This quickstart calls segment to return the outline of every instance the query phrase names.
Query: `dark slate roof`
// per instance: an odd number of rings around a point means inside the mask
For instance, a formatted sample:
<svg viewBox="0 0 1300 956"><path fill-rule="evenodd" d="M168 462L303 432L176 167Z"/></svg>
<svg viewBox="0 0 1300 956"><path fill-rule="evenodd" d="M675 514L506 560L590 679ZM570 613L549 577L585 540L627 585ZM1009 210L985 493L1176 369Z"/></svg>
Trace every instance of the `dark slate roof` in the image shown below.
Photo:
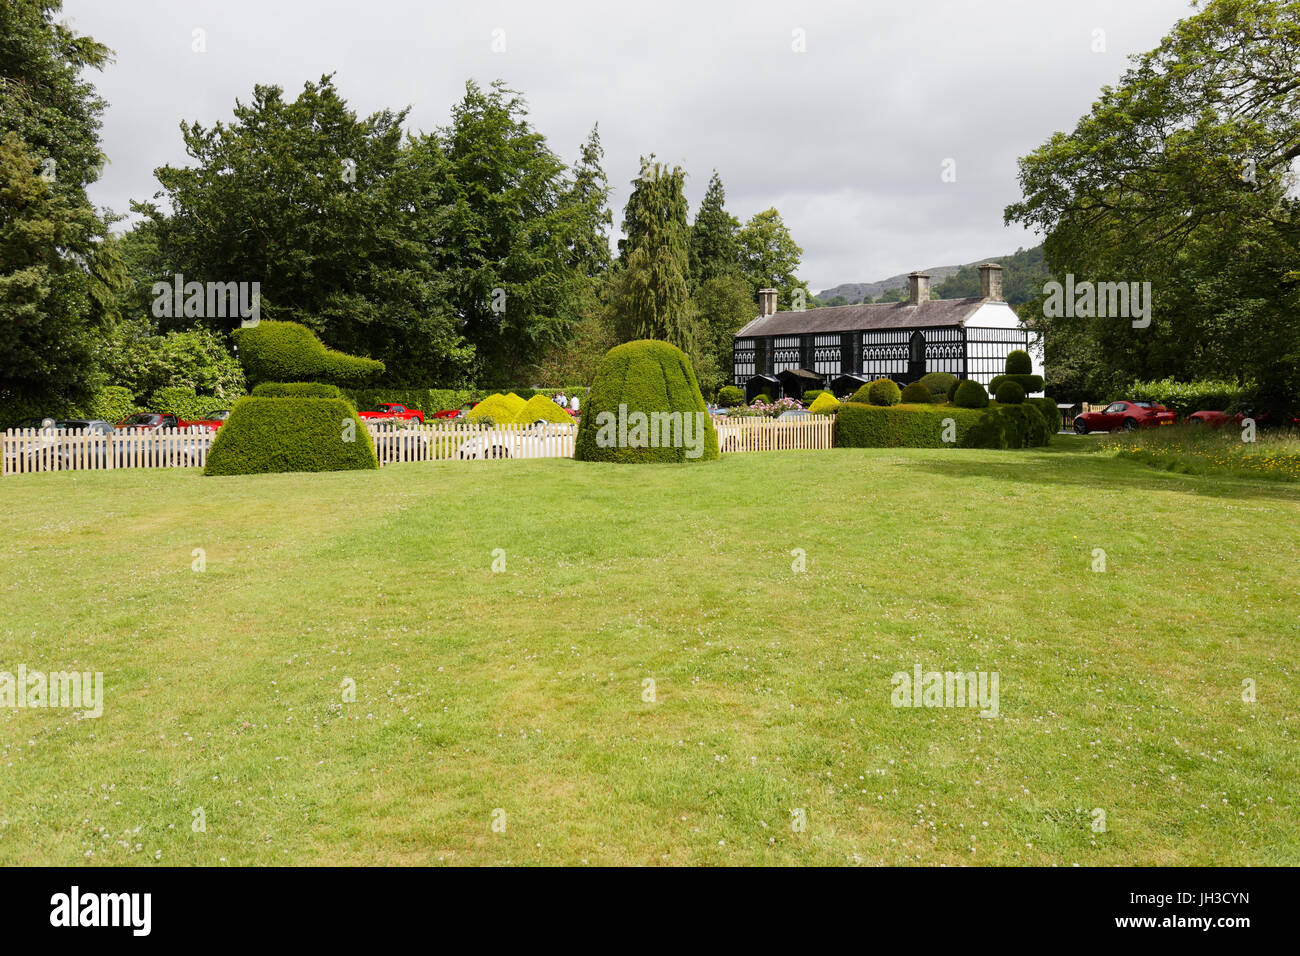
<svg viewBox="0 0 1300 956"><path fill-rule="evenodd" d="M779 311L769 316L756 318L736 333L734 337L743 337L862 331L866 330L938 327L961 325L986 300L979 297L957 299L932 300L914 306L907 302L815 308L801 312Z"/></svg>

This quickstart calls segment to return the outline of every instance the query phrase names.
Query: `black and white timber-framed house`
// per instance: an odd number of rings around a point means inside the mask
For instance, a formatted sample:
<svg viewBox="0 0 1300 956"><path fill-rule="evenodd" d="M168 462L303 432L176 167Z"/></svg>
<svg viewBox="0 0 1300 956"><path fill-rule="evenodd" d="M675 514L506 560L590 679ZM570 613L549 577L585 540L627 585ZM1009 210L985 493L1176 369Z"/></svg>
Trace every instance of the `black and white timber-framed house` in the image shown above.
<svg viewBox="0 0 1300 956"><path fill-rule="evenodd" d="M1002 299L1002 267L984 263L980 269L981 296L948 300L930 299L930 275L918 271L909 274L910 298L903 302L844 306L784 312L776 311L776 289L759 291L760 315L735 334L733 346L733 379L750 401L758 395L800 397L806 389L829 388L839 397L856 391L864 382L887 377L905 386L930 372L947 372L987 384L1003 371L1007 354L1019 348L1031 353L1035 374L1043 375L1040 337L1022 327L1018 314Z"/></svg>

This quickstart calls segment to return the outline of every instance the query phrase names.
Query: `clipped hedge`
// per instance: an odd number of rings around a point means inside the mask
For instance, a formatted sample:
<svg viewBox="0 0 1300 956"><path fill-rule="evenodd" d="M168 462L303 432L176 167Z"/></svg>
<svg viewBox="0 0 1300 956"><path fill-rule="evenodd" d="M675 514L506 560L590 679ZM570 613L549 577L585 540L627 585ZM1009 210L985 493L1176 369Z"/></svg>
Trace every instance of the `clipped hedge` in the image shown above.
<svg viewBox="0 0 1300 956"><path fill-rule="evenodd" d="M370 434L349 403L340 398L278 398L249 396L236 401L228 419L217 432L208 454L204 475L225 475L378 469L378 461Z"/></svg>
<svg viewBox="0 0 1300 956"><path fill-rule="evenodd" d="M518 423L529 424L540 421L570 424L574 421L573 416L563 409L551 398L541 394L536 394L526 402L522 410L515 416L514 421Z"/></svg>
<svg viewBox="0 0 1300 956"><path fill-rule="evenodd" d="M838 409L842 407L841 403L829 392L823 392L814 399L809 407L809 412L813 414L835 414Z"/></svg>
<svg viewBox="0 0 1300 956"><path fill-rule="evenodd" d="M768 394L764 393L761 393L756 396L750 404L751 406L761 404L771 404L772 400Z"/></svg>
<svg viewBox="0 0 1300 956"><path fill-rule="evenodd" d="M1226 410L1240 401L1249 401L1256 388L1250 383L1243 385L1224 380L1198 380L1182 382L1167 378L1162 380L1136 381L1120 394L1114 396L1111 400L1155 401L1181 414L1204 410Z"/></svg>
<svg viewBox="0 0 1300 956"><path fill-rule="evenodd" d="M1008 378L999 384L995 392L996 401L1000 404L1017 405L1024 403L1025 399L1025 391L1020 385Z"/></svg>
<svg viewBox="0 0 1300 956"><path fill-rule="evenodd" d="M717 404L726 408L734 408L745 404L744 393L741 388L734 386L725 386L718 390L717 400Z"/></svg>
<svg viewBox="0 0 1300 956"><path fill-rule="evenodd" d="M1026 394L1044 391L1044 381L1041 376L1026 374L1004 374L995 377L990 381L989 390L994 395L1003 383L1012 382L1020 386Z"/></svg>
<svg viewBox="0 0 1300 956"><path fill-rule="evenodd" d="M324 383L298 382L278 382L276 383L263 383L256 386L251 394L255 397L282 398L341 398L341 392L337 386Z"/></svg>
<svg viewBox="0 0 1300 956"><path fill-rule="evenodd" d="M719 458L717 434L706 407L689 358L678 348L664 341L638 340L614 347L601 359L581 418L575 445L575 460L624 463L695 462ZM644 430L637 426L644 416L656 416L649 421L659 423L659 447L649 447L653 423ZM679 427L665 440L662 434L666 417L680 412ZM691 442L685 441L684 430L689 426Z"/></svg>
<svg viewBox="0 0 1300 956"><path fill-rule="evenodd" d="M137 403L131 390L122 386L106 386L96 391L89 400L74 410L76 414L67 416L91 419L98 419L115 423L142 409ZM217 399L208 399L216 404Z"/></svg>
<svg viewBox="0 0 1300 956"><path fill-rule="evenodd" d="M238 347L239 357L249 383L318 381L347 386L361 386L379 377L386 369L382 362L352 355L326 348L311 330L299 323L262 320L255 326L236 329L232 334Z"/></svg>
<svg viewBox="0 0 1300 956"><path fill-rule="evenodd" d="M968 435L980 420L982 411L935 405L881 406L849 401L841 406L836 417L834 444L838 447L968 447ZM946 431L954 439L951 443L943 441Z"/></svg>
<svg viewBox="0 0 1300 956"><path fill-rule="evenodd" d="M977 381L972 379L967 379L959 382L954 390L951 401L955 406L963 408L986 408L989 404L989 395L982 385Z"/></svg>
<svg viewBox="0 0 1300 956"><path fill-rule="evenodd" d="M1050 431L1054 433L1060 430L1062 426L1062 414L1054 399L1047 397L1027 398L1024 403L1038 408L1048 425Z"/></svg>
<svg viewBox="0 0 1300 956"><path fill-rule="evenodd" d="M198 396L192 388L173 386L167 386L155 390L149 397L147 404L149 410L159 413L176 415L180 420L190 420L202 418L207 411L221 406L219 401L210 396Z"/></svg>
<svg viewBox="0 0 1300 956"><path fill-rule="evenodd" d="M831 394L828 390L822 389L810 389L803 392L800 399L805 406L809 406L819 398L822 394Z"/></svg>
<svg viewBox="0 0 1300 956"><path fill-rule="evenodd" d="M918 381L910 384L902 389L900 401L905 404L930 404L933 399L933 393Z"/></svg>
<svg viewBox="0 0 1300 956"><path fill-rule="evenodd" d="M944 372L931 372L921 377L919 383L927 388L935 397L934 401L939 401L942 397L946 397L959 380L955 374Z"/></svg>
<svg viewBox="0 0 1300 956"><path fill-rule="evenodd" d="M1031 357L1027 351L1017 349L1010 352L1005 359L1004 370L1007 375L1031 375L1033 370Z"/></svg>
<svg viewBox="0 0 1300 956"><path fill-rule="evenodd" d="M1037 407L1028 404L1014 405L999 405L984 411L975 427L969 432L968 439L971 447L997 449L1014 449L1044 446L1048 444L1054 431Z"/></svg>

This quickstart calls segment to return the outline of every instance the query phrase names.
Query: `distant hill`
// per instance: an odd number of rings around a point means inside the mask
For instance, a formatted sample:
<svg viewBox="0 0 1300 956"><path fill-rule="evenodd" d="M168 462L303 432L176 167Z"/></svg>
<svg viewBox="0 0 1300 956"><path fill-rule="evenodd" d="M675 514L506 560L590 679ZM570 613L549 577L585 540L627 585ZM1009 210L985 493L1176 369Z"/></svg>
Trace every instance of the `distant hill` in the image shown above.
<svg viewBox="0 0 1300 956"><path fill-rule="evenodd" d="M1018 306L1042 293L1043 284L1048 280L1042 245L1027 250L1021 249L1010 255L983 258L967 264L926 268L931 277L931 287L943 299L979 296L979 281L978 266L985 262L992 262L1003 266L1003 291L1006 301L1013 306ZM818 293L816 298L824 304L853 304L862 302L865 295L877 300L887 293L905 292L908 287L907 273L872 282L842 284ZM843 302L834 301L843 296Z"/></svg>

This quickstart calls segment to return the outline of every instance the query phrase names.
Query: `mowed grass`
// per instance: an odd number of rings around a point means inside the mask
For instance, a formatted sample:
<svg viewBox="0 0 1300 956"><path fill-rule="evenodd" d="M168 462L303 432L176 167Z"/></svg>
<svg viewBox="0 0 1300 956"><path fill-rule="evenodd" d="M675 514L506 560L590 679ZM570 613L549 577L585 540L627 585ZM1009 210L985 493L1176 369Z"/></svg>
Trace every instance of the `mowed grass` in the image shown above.
<svg viewBox="0 0 1300 956"><path fill-rule="evenodd" d="M1164 474L1095 451L1098 443L1058 436L1052 449L1028 452L849 450L728 455L715 464L635 467L552 461L407 464L372 473L206 478L191 470L14 476L0 480L1 669L103 671L103 717L84 720L62 710L0 710L0 864L1300 864L1300 547L1300 488L1274 482ZM973 709L892 707L891 674L924 669L998 671L999 717L985 720ZM1255 682L1256 702L1243 702L1243 680Z"/></svg>

